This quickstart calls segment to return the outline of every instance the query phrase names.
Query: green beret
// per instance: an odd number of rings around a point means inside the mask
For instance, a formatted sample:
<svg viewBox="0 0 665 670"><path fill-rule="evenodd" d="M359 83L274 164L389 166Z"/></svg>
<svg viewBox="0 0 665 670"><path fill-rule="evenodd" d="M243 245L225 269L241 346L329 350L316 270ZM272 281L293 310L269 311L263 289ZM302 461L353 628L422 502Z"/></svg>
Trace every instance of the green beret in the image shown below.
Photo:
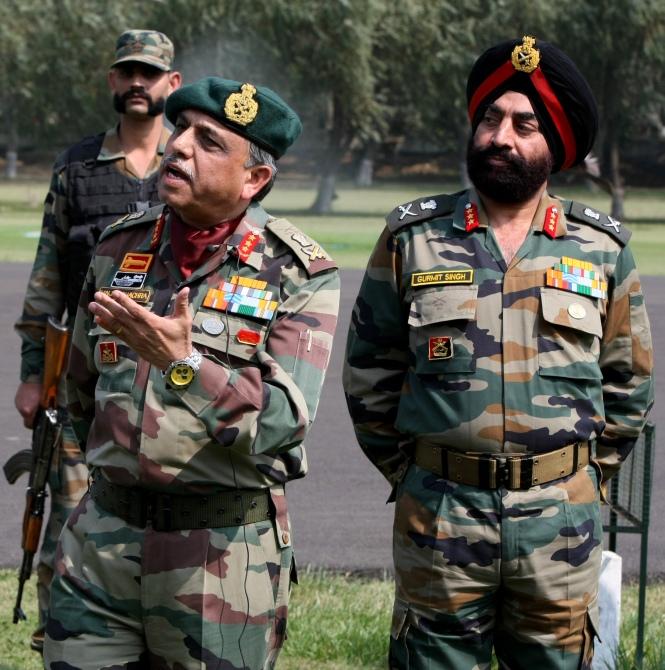
<svg viewBox="0 0 665 670"><path fill-rule="evenodd" d="M216 77L206 77L192 84L180 88L168 97L165 112L170 122L175 124L179 113L187 109L197 109L207 114L240 135L248 139L278 158L282 156L299 135L302 129L301 121L295 112L282 98L269 88Z"/></svg>

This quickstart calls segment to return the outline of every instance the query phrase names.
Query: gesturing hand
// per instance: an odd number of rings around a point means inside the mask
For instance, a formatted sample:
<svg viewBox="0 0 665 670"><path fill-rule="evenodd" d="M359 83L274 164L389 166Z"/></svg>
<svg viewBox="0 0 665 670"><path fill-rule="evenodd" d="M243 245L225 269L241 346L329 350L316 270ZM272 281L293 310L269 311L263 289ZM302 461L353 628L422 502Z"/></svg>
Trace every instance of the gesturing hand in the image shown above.
<svg viewBox="0 0 665 670"><path fill-rule="evenodd" d="M192 320L188 302L189 288L185 287L177 294L172 315L162 317L154 314L129 298L122 291L115 291L109 296L99 291L95 293L93 302L89 303L89 310L94 316L95 322L121 339L142 358L160 369L164 369L173 361L187 357L192 352L191 335Z"/></svg>

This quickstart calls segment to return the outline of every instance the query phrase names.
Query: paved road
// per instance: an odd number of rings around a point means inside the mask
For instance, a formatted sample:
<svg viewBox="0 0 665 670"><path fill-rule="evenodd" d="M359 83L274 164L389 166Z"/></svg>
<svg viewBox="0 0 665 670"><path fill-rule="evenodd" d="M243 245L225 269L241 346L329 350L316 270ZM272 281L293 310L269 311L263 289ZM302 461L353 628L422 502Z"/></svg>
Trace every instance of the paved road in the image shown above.
<svg viewBox="0 0 665 670"><path fill-rule="evenodd" d="M347 415L341 385L341 376L344 342L351 310L362 274L358 271L343 271L342 277L343 288L337 339L316 422L307 441L310 473L304 480L293 483L289 489L289 500L296 533L296 546L299 563L349 570L378 571L391 569L390 543L393 507L383 504L389 493L383 478L374 471L357 447ZM29 433L23 428L13 406L13 397L18 377L19 340L12 331L12 325L18 314L29 269L28 264L2 264L0 268L0 328L2 347L0 358L0 424L3 428L0 444L0 462L17 449L28 446ZM17 566L20 560L19 541L23 496L19 485L11 487L0 476L0 536L6 538L0 546L0 566ZM665 460L657 454L654 474L653 517L650 536L649 569L651 575L665 575L665 488L659 484L665 480ZM646 277L644 283L657 353L665 349L665 282L664 278ZM639 564L638 538L620 534L618 544L624 559L624 574L635 574ZM665 435L665 382L661 376L657 383L656 404L651 416Z"/></svg>

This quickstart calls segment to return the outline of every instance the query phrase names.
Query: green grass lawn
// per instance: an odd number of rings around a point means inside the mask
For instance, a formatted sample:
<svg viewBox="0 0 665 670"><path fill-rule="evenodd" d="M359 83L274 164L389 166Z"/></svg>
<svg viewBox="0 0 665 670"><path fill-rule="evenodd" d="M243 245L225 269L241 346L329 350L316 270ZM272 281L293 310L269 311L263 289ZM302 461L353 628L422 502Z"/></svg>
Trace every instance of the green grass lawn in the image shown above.
<svg viewBox="0 0 665 670"><path fill-rule="evenodd" d="M433 183L411 184L382 183L372 188L358 188L343 182L338 189L332 215L314 216L306 212L316 196L314 188L295 187L286 180L280 184L278 179L276 188L265 201L266 207L273 214L286 217L322 244L343 268L363 268L383 225L383 217L397 205L424 195L456 191L459 186ZM48 186L46 181L30 180L16 183L0 181L0 261L29 261L33 260L41 219L41 205ZM633 234L631 245L641 273L645 275L665 275L665 201L665 189L628 189L626 200L626 220ZM578 200L603 211L609 211L609 198L604 194L579 188L572 189L558 188L558 195Z"/></svg>
<svg viewBox="0 0 665 670"><path fill-rule="evenodd" d="M293 588L288 623L289 636L278 663L278 670L377 670L385 668L392 602L393 585L390 579L365 579L316 571L303 570L299 586ZM15 597L17 580L15 571L0 569L0 670L37 670L41 669L40 657L29 649L29 638L36 621L34 577L28 581L23 602L29 620L16 626L11 623L11 613ZM665 666L665 583L648 587L645 644L645 659L643 670L663 670ZM633 670L636 617L637 586L624 586L622 598L622 654L616 670Z"/></svg>

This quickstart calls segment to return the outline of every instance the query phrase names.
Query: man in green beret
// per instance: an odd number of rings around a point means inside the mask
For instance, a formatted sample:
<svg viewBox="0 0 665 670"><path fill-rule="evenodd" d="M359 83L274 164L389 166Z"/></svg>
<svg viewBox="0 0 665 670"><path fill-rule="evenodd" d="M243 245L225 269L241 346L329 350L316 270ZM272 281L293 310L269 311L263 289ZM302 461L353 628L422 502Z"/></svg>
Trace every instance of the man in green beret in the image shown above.
<svg viewBox="0 0 665 670"><path fill-rule="evenodd" d="M316 242L286 220L270 216L259 204L276 178L276 162L302 131L298 116L277 94L262 86L210 77L176 91L167 102L166 115L175 125L160 171L159 193L166 205L125 216L102 233L84 285L75 322L67 381L68 411L91 472L91 485L61 535L45 649L46 668L95 669L102 667L216 668L272 669L285 637L289 589L294 569L292 536L285 494L286 483L307 473L303 441L314 419L331 348L338 308L339 280L336 264Z"/></svg>
<svg viewBox="0 0 665 670"><path fill-rule="evenodd" d="M108 82L118 119L117 125L103 133L85 138L59 155L54 166L49 193L45 201L42 231L27 289L22 313L15 327L22 340L20 383L14 400L27 428L32 428L41 395L44 363L44 336L48 317L65 318L69 327L73 325L78 298L93 249L103 229L122 214L145 209L157 203L157 172L169 133L163 122L163 112L167 96L180 85L180 74L173 70L174 49L170 39L160 32L149 30L127 30L117 39L115 57L108 74ZM54 455L51 480L51 511L37 568L40 626L33 636L31 646L41 652L56 541L65 520L86 489L88 473L70 427L65 425L63 441Z"/></svg>

